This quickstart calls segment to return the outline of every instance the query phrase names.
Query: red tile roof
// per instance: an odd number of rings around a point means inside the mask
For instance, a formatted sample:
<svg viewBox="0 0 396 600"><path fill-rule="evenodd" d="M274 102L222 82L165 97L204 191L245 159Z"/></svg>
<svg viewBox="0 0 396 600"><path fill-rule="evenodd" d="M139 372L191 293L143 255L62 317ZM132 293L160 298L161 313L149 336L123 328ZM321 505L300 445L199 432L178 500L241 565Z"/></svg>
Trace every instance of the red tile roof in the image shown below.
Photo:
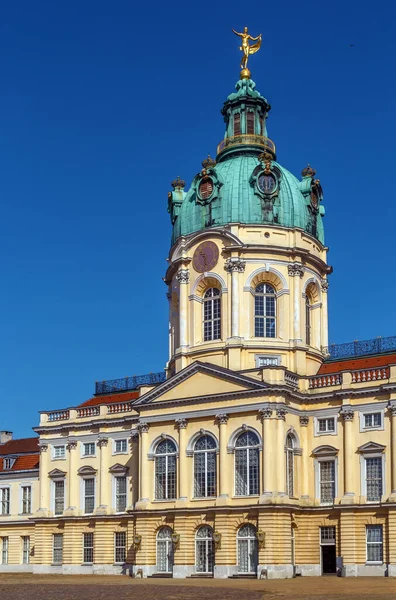
<svg viewBox="0 0 396 600"><path fill-rule="evenodd" d="M344 371L372 368L386 366L392 364L396 364L396 354L390 354L386 355L382 355L367 357L363 357L330 362L322 364L317 374L319 375Z"/></svg>
<svg viewBox="0 0 396 600"><path fill-rule="evenodd" d="M15 454L28 453L39 452L38 443L39 437L33 437L31 438L27 438L11 440L3 444L0 444L0 455Z"/></svg>
<svg viewBox="0 0 396 600"><path fill-rule="evenodd" d="M114 403L125 402L136 399L140 396L138 391L130 391L132 392L118 393L114 394L95 397L92 398L77 406L82 407L95 406Z"/></svg>
<svg viewBox="0 0 396 600"><path fill-rule="evenodd" d="M4 469L4 459L0 457L0 470L4 473L8 472L25 470L38 469L39 467L39 461L40 457L39 454L28 454L17 457L14 463L10 469Z"/></svg>

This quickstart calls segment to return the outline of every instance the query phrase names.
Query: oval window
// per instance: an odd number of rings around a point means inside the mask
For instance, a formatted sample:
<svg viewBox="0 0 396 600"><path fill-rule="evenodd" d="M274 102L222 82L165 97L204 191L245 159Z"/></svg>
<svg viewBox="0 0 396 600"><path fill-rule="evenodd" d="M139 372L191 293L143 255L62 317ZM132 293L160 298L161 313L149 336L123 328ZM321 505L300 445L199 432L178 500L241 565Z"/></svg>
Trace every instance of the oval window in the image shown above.
<svg viewBox="0 0 396 600"><path fill-rule="evenodd" d="M264 193L268 194L273 192L275 190L276 186L276 182L275 178L271 175L267 175L263 174L259 176L258 181L258 186L260 190Z"/></svg>
<svg viewBox="0 0 396 600"><path fill-rule="evenodd" d="M208 199L212 194L213 190L213 181L209 178L207 178L202 180L199 186L199 193L200 197L204 200Z"/></svg>

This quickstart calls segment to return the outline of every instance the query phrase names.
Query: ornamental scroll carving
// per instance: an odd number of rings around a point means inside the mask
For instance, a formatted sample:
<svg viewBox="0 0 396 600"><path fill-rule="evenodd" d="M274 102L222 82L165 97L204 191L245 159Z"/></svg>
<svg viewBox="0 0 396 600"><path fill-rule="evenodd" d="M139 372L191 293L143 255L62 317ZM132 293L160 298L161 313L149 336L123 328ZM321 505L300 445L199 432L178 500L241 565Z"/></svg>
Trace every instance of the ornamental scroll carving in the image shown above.
<svg viewBox="0 0 396 600"><path fill-rule="evenodd" d="M177 280L179 284L188 284L190 280L190 273L188 269L181 269L177 272L176 276L176 280Z"/></svg>
<svg viewBox="0 0 396 600"><path fill-rule="evenodd" d="M227 258L226 262L224 267L226 271L230 273L234 272L238 272L242 273L245 271L246 261L243 260L239 258Z"/></svg>
<svg viewBox="0 0 396 600"><path fill-rule="evenodd" d="M304 415L303 415L299 417L300 425L305 427L309 425L309 417Z"/></svg>
<svg viewBox="0 0 396 600"><path fill-rule="evenodd" d="M216 420L219 425L227 424L229 417L226 413L221 413L217 415L216 416Z"/></svg>
<svg viewBox="0 0 396 600"><path fill-rule="evenodd" d="M137 425L137 428L140 434L144 433L148 433L149 429L149 424L145 422L142 422Z"/></svg>
<svg viewBox="0 0 396 600"><path fill-rule="evenodd" d="M273 413L272 409L268 408L264 408L259 410L259 413L261 420L268 419L270 419L271 418Z"/></svg>
<svg viewBox="0 0 396 600"><path fill-rule="evenodd" d="M301 263L292 263L288 265L288 274L293 277L298 276L302 278L304 273L304 269Z"/></svg>
<svg viewBox="0 0 396 600"><path fill-rule="evenodd" d="M180 419L176 419L175 421L177 429L186 429L187 427L187 419L183 418L178 418Z"/></svg>

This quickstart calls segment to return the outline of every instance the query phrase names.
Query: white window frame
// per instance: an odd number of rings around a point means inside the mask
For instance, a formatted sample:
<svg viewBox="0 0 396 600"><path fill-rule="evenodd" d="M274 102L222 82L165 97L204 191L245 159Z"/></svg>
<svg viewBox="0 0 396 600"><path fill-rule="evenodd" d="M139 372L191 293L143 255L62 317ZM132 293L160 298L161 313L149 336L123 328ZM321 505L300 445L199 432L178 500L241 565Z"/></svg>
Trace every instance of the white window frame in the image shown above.
<svg viewBox="0 0 396 600"><path fill-rule="evenodd" d="M6 470L11 470L14 464L16 459L11 457L4 457L3 460L3 469Z"/></svg>
<svg viewBox="0 0 396 600"><path fill-rule="evenodd" d="M315 433L315 437L322 436L332 436L337 435L337 431L338 427L337 426L338 420L336 415L324 415L322 416L316 416L314 419ZM334 431L326 430L328 431L320 431L319 428L319 421L322 420L331 420L329 419L333 419L334 423Z"/></svg>
<svg viewBox="0 0 396 600"><path fill-rule="evenodd" d="M360 457L361 484L361 495L366 498L367 504L377 504L382 501L386 490L385 479L386 474L385 467L386 467L385 462L385 453L381 452L368 452L366 453L362 453ZM382 458L382 492L380 500L375 500L371 501L367 500L367 483L366 460L372 458Z"/></svg>
<svg viewBox="0 0 396 600"><path fill-rule="evenodd" d="M89 458L96 457L96 445L94 441L90 441L88 442L81 442L81 458ZM93 453L88 453L90 454L85 453L85 447L88 446L93 446Z"/></svg>
<svg viewBox="0 0 396 600"><path fill-rule="evenodd" d="M2 543L0 560L0 564L4 565L8 565L9 555L9 536L4 536L0 538ZM5 561L4 559L5 556Z"/></svg>
<svg viewBox="0 0 396 600"><path fill-rule="evenodd" d="M280 366L281 364L281 355L260 354L256 354L254 355L255 359L255 364L256 368L270 367L275 366ZM267 364L264 363L267 361Z"/></svg>
<svg viewBox="0 0 396 600"><path fill-rule="evenodd" d="M125 531L119 532L121 531L117 532L114 532L114 564L124 564L126 563L127 553L127 532ZM125 559L122 561L118 561L116 560L117 556L117 548L122 548L124 547L125 549ZM117 545L116 541L117 539L117 535L122 533L125 537L125 546Z"/></svg>
<svg viewBox="0 0 396 600"><path fill-rule="evenodd" d="M31 542L30 536L21 536L22 548L22 564L30 564L30 540ZM25 545L25 541L26 543L26 548Z"/></svg>
<svg viewBox="0 0 396 600"><path fill-rule="evenodd" d="M52 447L52 459L53 461L58 460L66 460L66 446L63 444L53 444ZM63 455L61 456L56 456L56 448L63 448Z"/></svg>
<svg viewBox="0 0 396 600"><path fill-rule="evenodd" d="M118 439L113 439L113 455L126 454L128 454L128 442L127 438L120 438ZM125 442L125 450L117 451L117 443L122 443L120 442Z"/></svg>
<svg viewBox="0 0 396 600"><path fill-rule="evenodd" d="M84 515L90 515L94 514L96 506L97 494L96 486L97 486L96 476L90 476L92 475L88 476L85 476L81 478L81 494L80 499L82 511ZM85 481L93 478L94 482L94 505L92 513L86 513L85 510Z"/></svg>
<svg viewBox="0 0 396 600"><path fill-rule="evenodd" d="M359 412L360 432L372 431L379 430L384 430L384 409L369 409L371 410L366 410ZM378 414L379 412L381 415L381 424L378 426L371 426L367 427L365 423L365 419L366 415Z"/></svg>
<svg viewBox="0 0 396 600"><path fill-rule="evenodd" d="M55 487L56 482L62 481L64 484L64 491L63 506L63 510L65 510L66 494L66 481L65 477L57 477L51 480L51 510L54 516L61 516L62 512L57 515L55 513L55 493L56 485Z"/></svg>
<svg viewBox="0 0 396 600"><path fill-rule="evenodd" d="M7 516L11 514L11 486L8 484L4 485L0 485L0 516ZM2 490L8 490L8 512L3 512L2 508L4 491Z"/></svg>
<svg viewBox="0 0 396 600"><path fill-rule="evenodd" d="M53 534L52 545L52 562L54 565L58 565L63 564L63 534L61 533L55 533L57 534ZM55 560L55 550L61 550L62 556L62 560L60 561ZM60 548L55 548L55 539L61 539L62 543Z"/></svg>
<svg viewBox="0 0 396 600"><path fill-rule="evenodd" d="M83 532L82 537L82 549L83 553L82 560L82 564L93 564L95 559L95 537L94 532ZM89 562L85 562L84 559L84 554L85 548L89 549L92 547L92 556L93 560ZM90 535L92 535L92 546L87 546L86 548L85 543L85 534Z"/></svg>
<svg viewBox="0 0 396 600"><path fill-rule="evenodd" d="M125 513L128 506L128 478L127 474L121 473L117 474L114 474L113 477L113 507L114 511L118 514L122 514ZM117 479L122 478L120 477L125 477L126 483L126 506L124 511L117 511Z"/></svg>
<svg viewBox="0 0 396 600"><path fill-rule="evenodd" d="M332 456L315 457L315 495L321 506L332 506L335 500L338 496L338 457L331 455ZM320 462L327 462L332 461L335 463L334 468L335 479L334 484L334 497L333 502L321 502L320 471Z"/></svg>
<svg viewBox="0 0 396 600"><path fill-rule="evenodd" d="M366 564L371 565L380 565L384 564L384 526L381 524L368 524L365 526L366 554ZM371 526L377 527L381 527L382 533L382 539L380 543L381 543L382 547L382 561L369 561L368 558L368 547L369 545L380 544L377 542L370 542L370 544L367 540L368 536L368 531Z"/></svg>
<svg viewBox="0 0 396 600"><path fill-rule="evenodd" d="M32 514L32 484L27 482L25 483L21 483L20 486L20 492L19 496L20 504L20 514L23 515L28 515ZM24 500L23 495L25 487L30 489L30 493L28 501L29 501L29 506L30 510L26 512L24 512Z"/></svg>

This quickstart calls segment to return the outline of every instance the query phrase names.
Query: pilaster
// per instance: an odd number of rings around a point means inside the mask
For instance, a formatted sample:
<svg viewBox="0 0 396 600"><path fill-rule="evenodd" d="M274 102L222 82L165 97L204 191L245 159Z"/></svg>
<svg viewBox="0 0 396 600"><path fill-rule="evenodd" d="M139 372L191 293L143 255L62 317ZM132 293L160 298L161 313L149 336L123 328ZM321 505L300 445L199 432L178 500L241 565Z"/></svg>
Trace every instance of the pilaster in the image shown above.
<svg viewBox="0 0 396 600"><path fill-rule="evenodd" d="M108 468L108 437L100 437L97 443L99 450L100 455L99 478L99 488L100 492L99 499L99 505L96 511L95 510L96 514L107 514L108 511L109 501Z"/></svg>
<svg viewBox="0 0 396 600"><path fill-rule="evenodd" d="M139 460L140 464L139 483L139 500L136 504L136 510L144 510L149 502L149 471L147 467L147 459L149 447L149 435L148 437L149 425L145 422L140 422L137 427L139 434Z"/></svg>
<svg viewBox="0 0 396 600"><path fill-rule="evenodd" d="M176 507L180 508L186 505L188 500L188 479L185 475L188 467L186 463L187 459L186 451L187 447L187 435L186 437L187 421L185 418L180 418L176 420L176 424L179 434L179 449L178 472L178 498L176 502Z"/></svg>
<svg viewBox="0 0 396 600"><path fill-rule="evenodd" d="M216 503L218 505L223 505L228 503L229 493L227 471L227 425L229 417L226 413L222 413L215 416L219 427L219 447L220 452L219 465L219 479L220 485L219 496Z"/></svg>
<svg viewBox="0 0 396 600"><path fill-rule="evenodd" d="M260 503L271 503L274 489L273 472L273 459L272 428L272 420L273 410L267 407L259 410L259 415L262 422L262 439L263 443L262 458L263 473L262 474L262 494L260 497Z"/></svg>
<svg viewBox="0 0 396 600"><path fill-rule="evenodd" d="M344 422L343 430L344 444L344 455L343 459L344 473L344 494L341 500L341 504L349 504L354 502L355 496L355 489L354 485L356 465L354 458L355 454L354 451L353 428L354 410L345 406L340 413Z"/></svg>

